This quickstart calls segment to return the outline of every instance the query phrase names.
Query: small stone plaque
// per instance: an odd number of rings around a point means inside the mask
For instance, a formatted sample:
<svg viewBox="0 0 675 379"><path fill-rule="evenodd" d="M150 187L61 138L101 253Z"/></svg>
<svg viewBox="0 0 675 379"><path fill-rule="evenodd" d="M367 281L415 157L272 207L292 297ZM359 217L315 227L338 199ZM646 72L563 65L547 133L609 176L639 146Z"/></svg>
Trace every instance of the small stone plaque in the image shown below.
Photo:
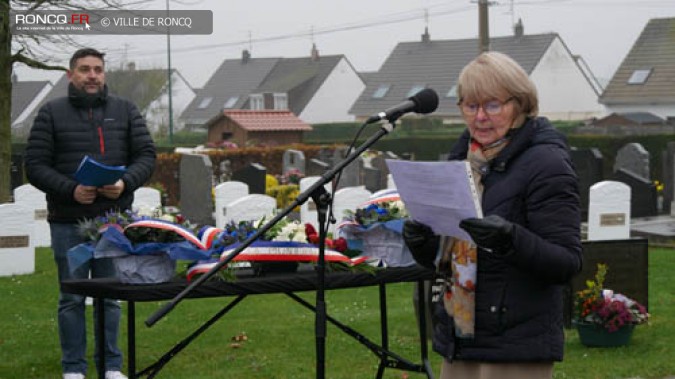
<svg viewBox="0 0 675 379"><path fill-rule="evenodd" d="M14 248L29 247L29 236L0 236L0 248Z"/></svg>
<svg viewBox="0 0 675 379"><path fill-rule="evenodd" d="M626 221L626 213L606 213L600 215L600 226L618 226L625 225Z"/></svg>
<svg viewBox="0 0 675 379"><path fill-rule="evenodd" d="M34 218L36 221L39 220L46 220L48 215L48 211L45 209L36 209L34 212Z"/></svg>

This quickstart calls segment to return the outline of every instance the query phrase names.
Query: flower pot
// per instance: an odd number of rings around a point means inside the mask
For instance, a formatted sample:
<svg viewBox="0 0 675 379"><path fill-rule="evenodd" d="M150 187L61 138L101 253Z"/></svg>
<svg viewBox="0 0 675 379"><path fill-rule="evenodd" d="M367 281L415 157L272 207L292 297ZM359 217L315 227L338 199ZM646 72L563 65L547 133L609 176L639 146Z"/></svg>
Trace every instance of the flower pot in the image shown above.
<svg viewBox="0 0 675 379"><path fill-rule="evenodd" d="M633 331L635 325L631 324L627 324L613 332L608 331L605 327L595 324L579 322L575 322L575 324L581 343L586 346L591 347L615 347L627 345L630 341Z"/></svg>
<svg viewBox="0 0 675 379"><path fill-rule="evenodd" d="M175 273L176 261L171 259L168 254L162 253L157 254L153 254L135 255L131 254L112 258L114 265L115 265L120 282L130 284L146 284L166 282L171 280Z"/></svg>

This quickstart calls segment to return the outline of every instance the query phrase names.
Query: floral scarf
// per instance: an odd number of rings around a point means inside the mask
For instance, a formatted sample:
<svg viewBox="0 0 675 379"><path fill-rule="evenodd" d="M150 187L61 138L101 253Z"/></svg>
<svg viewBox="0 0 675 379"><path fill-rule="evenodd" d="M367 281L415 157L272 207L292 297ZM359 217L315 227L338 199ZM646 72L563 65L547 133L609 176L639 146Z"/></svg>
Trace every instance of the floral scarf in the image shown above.
<svg viewBox="0 0 675 379"><path fill-rule="evenodd" d="M464 338L472 338L474 334L475 314L475 290L477 271L477 246L471 241L464 240L454 237L443 237L441 244L442 253L439 267L441 272L452 275L449 278L446 276L443 288L443 303L447 314L453 317L456 336ZM508 143L509 138L503 138L487 146L482 146L471 139L467 158L471 166L475 183L479 196L483 195L482 175L487 172L490 163Z"/></svg>

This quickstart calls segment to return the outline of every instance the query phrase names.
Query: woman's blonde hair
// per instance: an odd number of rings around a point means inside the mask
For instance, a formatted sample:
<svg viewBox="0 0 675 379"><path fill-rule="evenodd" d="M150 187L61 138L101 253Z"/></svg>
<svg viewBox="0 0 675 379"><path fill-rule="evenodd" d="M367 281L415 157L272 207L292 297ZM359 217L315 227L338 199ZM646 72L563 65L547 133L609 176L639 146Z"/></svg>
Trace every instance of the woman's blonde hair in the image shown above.
<svg viewBox="0 0 675 379"><path fill-rule="evenodd" d="M512 97L521 114L534 117L538 114L538 100L536 87L522 67L510 57L500 52L486 52L481 54L463 68L459 76L457 89L460 103L466 99L480 102L492 99L498 99L505 100L503 96Z"/></svg>

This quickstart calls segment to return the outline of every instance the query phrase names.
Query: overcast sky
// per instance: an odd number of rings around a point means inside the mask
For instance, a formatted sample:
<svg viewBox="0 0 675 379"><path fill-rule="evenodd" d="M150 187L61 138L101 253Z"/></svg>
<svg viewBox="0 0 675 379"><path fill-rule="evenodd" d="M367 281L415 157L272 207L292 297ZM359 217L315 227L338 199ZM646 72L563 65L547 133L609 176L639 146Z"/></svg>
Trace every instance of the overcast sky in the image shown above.
<svg viewBox="0 0 675 379"><path fill-rule="evenodd" d="M478 7L476 1L464 0L184 0L179 3L170 1L171 10L188 9L208 9L213 11L214 34L203 36L171 36L171 66L182 73L193 87L202 87L224 59L238 59L243 49L249 49L254 57L291 57L308 56L313 42L322 55L344 54L358 71L377 71L398 42L418 41L426 25L433 40L478 38ZM649 20L653 18L675 17L675 0L493 0L489 11L490 35L494 37L512 34L512 23L522 18L525 34L558 33L572 53L581 55L599 79L610 79ZM97 36L83 41L107 53L108 68L116 68L133 60L138 68L167 68L167 36ZM14 66L20 80L52 79L56 76ZM63 46L55 56L56 62L65 65L73 49ZM166 0L155 0L143 5L141 9L166 9Z"/></svg>

